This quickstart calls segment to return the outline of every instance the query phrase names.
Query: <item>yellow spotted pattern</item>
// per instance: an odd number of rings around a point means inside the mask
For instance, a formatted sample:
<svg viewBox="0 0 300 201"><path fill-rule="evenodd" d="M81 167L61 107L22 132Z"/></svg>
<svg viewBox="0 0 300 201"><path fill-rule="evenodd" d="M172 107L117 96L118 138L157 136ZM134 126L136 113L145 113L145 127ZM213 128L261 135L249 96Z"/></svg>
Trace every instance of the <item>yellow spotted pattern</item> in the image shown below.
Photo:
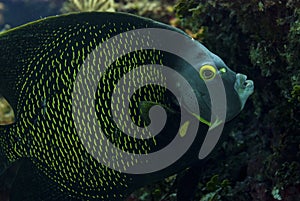
<svg viewBox="0 0 300 201"><path fill-rule="evenodd" d="M130 46L137 42L133 38L127 37L125 31L148 26L147 24L128 22L112 22L108 20L105 24L92 24L86 21L75 24L65 24L54 29L44 29L37 38L43 42L37 46L27 50L27 57L21 58L19 63L22 70L18 78L17 88L19 92L17 110L18 122L9 130L15 135L11 139L13 146L2 143L10 161L14 161L19 158L26 157L30 158L43 174L60 186L61 191L65 191L75 198L113 200L122 198L127 194L119 193L125 190L131 181L127 175L106 167L101 164L88 153L80 140L75 128L72 111L72 94L75 80L80 68L88 54L94 54L95 47L121 32L126 45ZM91 127L82 127L78 128L92 134L97 133L97 126L101 127L108 139L117 147L125 151L140 154L148 154L156 145L156 138L151 136L148 130L144 128L143 135L148 139L139 139L129 136L121 131L127 128L117 128L112 118L112 114L129 113L126 117L131 119L137 126L146 127L148 123L141 118L139 107L140 101L149 101L159 103L163 102L165 90L163 87L148 85L136 91L130 101L130 111L126 111L121 107L111 107L114 103L111 98L113 92L117 94L116 102L121 103L123 96L119 89L115 88L119 79L132 70L144 64L149 64L151 68L138 68L141 78L128 80L129 86L139 86L142 80L165 79L155 67L151 67L151 63L162 65L163 53L157 50L139 50L129 53L119 47L118 41L114 41L113 46L108 48L112 51L100 52L107 58L116 53L127 53L118 59L110 66L105 66L105 71L101 76L96 93L95 109L98 119L98 124ZM107 149L107 146L101 138L96 139L86 136L89 147L97 153L97 148ZM87 109L90 103L86 102L86 105L78 106L86 112L80 114L83 123L90 120L92 112ZM138 161L123 161L119 166L130 166ZM92 77L80 83L84 86L93 81L96 77ZM142 43L152 43L148 36L137 36L143 38ZM85 94L90 89L86 88L79 93ZM108 155L102 155L105 159L109 160ZM115 157L119 157L117 152Z"/></svg>

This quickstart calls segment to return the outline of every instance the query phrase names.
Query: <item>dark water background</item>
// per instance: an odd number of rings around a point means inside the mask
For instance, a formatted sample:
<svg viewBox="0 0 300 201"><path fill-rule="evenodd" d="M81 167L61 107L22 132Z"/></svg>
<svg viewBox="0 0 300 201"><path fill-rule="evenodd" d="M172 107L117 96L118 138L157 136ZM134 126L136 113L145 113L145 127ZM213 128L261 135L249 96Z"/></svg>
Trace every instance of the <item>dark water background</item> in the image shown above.
<svg viewBox="0 0 300 201"><path fill-rule="evenodd" d="M4 8L3 7L0 11L0 15L2 19L0 22L0 30L2 30L3 29L5 25L10 25L8 26L14 27L33 21L37 20L44 17L52 15L56 15L60 13L60 7L63 1L38 0L31 0L27 1L19 0L1 0L0 2Z"/></svg>

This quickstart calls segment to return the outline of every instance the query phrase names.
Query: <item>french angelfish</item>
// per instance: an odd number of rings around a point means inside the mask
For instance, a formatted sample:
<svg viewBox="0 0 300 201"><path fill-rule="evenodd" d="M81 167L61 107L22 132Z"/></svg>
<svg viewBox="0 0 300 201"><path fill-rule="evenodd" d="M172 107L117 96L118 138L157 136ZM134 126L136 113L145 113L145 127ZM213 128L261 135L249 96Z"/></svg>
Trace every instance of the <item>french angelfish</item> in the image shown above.
<svg viewBox="0 0 300 201"><path fill-rule="evenodd" d="M17 173L10 185L10 201L74 201L78 200L117 201L123 200L134 190L144 185L164 178L186 168L194 162L199 160L198 154L208 129L212 124L210 110L211 105L206 82L213 82L216 75L221 77L226 93L226 121L230 120L242 110L246 100L253 90L253 82L246 79L245 75L237 74L228 68L222 60L198 42L177 28L148 19L124 13L89 12L71 14L46 18L0 33L0 93L11 105L15 114L15 122L10 125L1 125L0 130L0 174L4 175L8 170L15 169ZM101 137L97 135L99 126L108 140L120 150L137 155L158 152L172 141L178 133L183 138L189 135L189 130L195 120L200 123L197 134L189 149L176 161L163 169L142 174L124 172L108 167L95 158L92 153L101 151L100 159L115 161L106 152L107 146ZM142 45L151 42L151 37L138 35L139 39L126 37L126 32L144 28L154 28L171 31L175 34L180 34L187 41L193 44L190 49L182 49L180 53L193 59L198 65L195 69L186 61L166 51L155 49L136 49L121 56L105 67L105 72L96 71L97 65L102 62L97 59L104 58L108 60L115 54L126 50L120 48L120 41L113 41L113 47L98 52L104 57L96 57L93 52L102 43L122 33L125 45ZM130 97L128 110L113 105L121 99L112 99L112 94L116 93L121 97L117 89L118 81L133 70L139 73L140 77L130 77L133 81L125 86L120 86L124 91L131 86L153 78L168 82L158 66L168 66L186 79L192 88L188 90L178 88L180 96L175 98L172 92L164 87L153 84L142 86ZM157 135L149 137L146 131L142 137L134 138L140 133L134 133L130 136L123 132L130 124L117 125L113 115L123 118L123 113L129 113L129 119L141 128L146 128L152 121L148 114L156 104L165 110L167 119L164 126ZM86 59L91 59L89 78L79 83L78 97L73 97L76 79ZM85 98L90 92L89 86L94 80L98 81L94 98L95 117L89 107L92 103ZM194 93L201 111L200 116L194 113L193 108L189 108L189 93ZM77 114L82 124L77 127L73 110L74 104L83 111ZM128 161L121 159L120 167L129 166L140 161ZM182 113L188 114L192 120L180 123ZM86 144L82 142L79 131L85 133ZM90 124L91 119L97 117L95 124ZM142 68L146 64L150 68Z"/></svg>

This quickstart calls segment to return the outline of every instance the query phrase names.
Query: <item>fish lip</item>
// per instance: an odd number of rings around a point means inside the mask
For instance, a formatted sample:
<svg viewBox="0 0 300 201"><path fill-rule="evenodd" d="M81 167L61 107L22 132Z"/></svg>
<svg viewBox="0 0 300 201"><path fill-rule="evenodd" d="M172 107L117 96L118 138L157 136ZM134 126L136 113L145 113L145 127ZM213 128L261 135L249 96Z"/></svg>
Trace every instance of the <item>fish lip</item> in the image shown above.
<svg viewBox="0 0 300 201"><path fill-rule="evenodd" d="M241 109L243 109L244 105L245 105L246 101L251 94L253 93L254 89L254 82L251 80L247 80L247 76L243 74L237 73L236 76L236 80L234 84L234 88L240 99L241 105Z"/></svg>
<svg viewBox="0 0 300 201"><path fill-rule="evenodd" d="M243 74L237 73L236 76L236 81L234 85L235 90L238 91L242 89L250 89L254 87L254 82L251 80L247 80L247 76Z"/></svg>
<svg viewBox="0 0 300 201"><path fill-rule="evenodd" d="M245 83L244 84L245 88L253 88L254 86L254 82L251 80L245 80Z"/></svg>

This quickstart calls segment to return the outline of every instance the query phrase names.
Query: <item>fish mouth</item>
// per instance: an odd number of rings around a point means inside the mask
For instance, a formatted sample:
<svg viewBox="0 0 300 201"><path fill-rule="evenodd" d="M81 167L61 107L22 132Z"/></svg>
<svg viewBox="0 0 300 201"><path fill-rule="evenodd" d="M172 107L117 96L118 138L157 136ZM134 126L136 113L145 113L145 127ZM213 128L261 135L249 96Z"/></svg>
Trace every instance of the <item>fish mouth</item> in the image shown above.
<svg viewBox="0 0 300 201"><path fill-rule="evenodd" d="M236 80L235 87L238 86L240 86L241 90L242 89L250 88L254 86L254 84L252 80L247 80L247 76L243 74L237 73L236 76Z"/></svg>
<svg viewBox="0 0 300 201"><path fill-rule="evenodd" d="M254 89L254 82L251 80L247 80L247 76L243 74L237 73L236 76L236 80L234 86L235 91L236 91L239 96L241 104L241 108L242 110L244 106L246 102L246 101L251 94L253 93Z"/></svg>

